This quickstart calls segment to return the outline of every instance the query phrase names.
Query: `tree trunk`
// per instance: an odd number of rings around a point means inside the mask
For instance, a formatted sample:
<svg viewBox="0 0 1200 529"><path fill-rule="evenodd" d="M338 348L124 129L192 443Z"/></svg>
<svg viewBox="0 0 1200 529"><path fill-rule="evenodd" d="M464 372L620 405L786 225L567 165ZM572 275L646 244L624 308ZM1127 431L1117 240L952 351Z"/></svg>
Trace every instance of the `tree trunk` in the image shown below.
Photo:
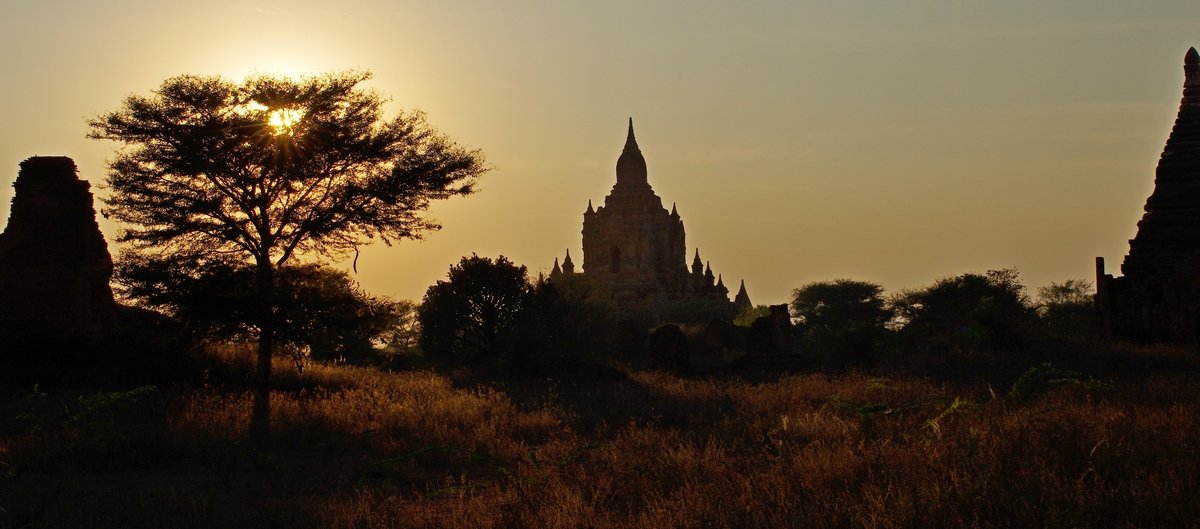
<svg viewBox="0 0 1200 529"><path fill-rule="evenodd" d="M270 387L272 352L275 329L275 317L273 307L273 297L275 285L275 272L273 263L268 259L258 259L256 272L257 316L259 332L257 358L256 381L250 427L250 443L257 448L265 446L269 430L270 408Z"/></svg>

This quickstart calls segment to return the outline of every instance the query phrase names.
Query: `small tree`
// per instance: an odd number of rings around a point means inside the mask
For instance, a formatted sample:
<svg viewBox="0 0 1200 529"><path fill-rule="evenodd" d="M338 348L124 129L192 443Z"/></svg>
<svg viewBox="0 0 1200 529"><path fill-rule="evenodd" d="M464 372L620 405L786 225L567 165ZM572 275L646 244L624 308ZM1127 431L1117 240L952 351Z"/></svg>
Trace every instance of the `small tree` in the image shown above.
<svg viewBox="0 0 1200 529"><path fill-rule="evenodd" d="M959 350L1006 349L1021 345L1036 321L1036 314L1015 269L990 270L984 275L970 273L939 280L925 289L907 291L893 298L892 302L897 318L903 325L900 335L910 340L911 345L923 348Z"/></svg>
<svg viewBox="0 0 1200 529"><path fill-rule="evenodd" d="M1080 279L1070 279L1062 283L1052 283L1038 289L1038 301L1037 312L1053 335L1074 340L1086 340L1098 338L1098 332L1094 302L1094 287L1092 282Z"/></svg>
<svg viewBox="0 0 1200 529"><path fill-rule="evenodd" d="M428 355L470 362L494 362L503 352L504 341L509 338L511 332L525 316L531 300L532 289L525 267L516 265L503 256L494 259L472 255L451 266L446 281L439 281L428 288L417 313L421 328L421 348Z"/></svg>
<svg viewBox="0 0 1200 529"><path fill-rule="evenodd" d="M272 345L276 329L275 309L276 270L300 253L339 257L375 239L388 243L405 238L415 238L440 226L423 216L431 201L472 193L475 179L486 171L481 153L460 148L427 124L420 112L403 113L387 121L383 115L383 98L358 86L369 74L344 73L301 79L261 76L237 84L217 77L184 76L168 79L151 96L129 96L119 110L91 119L89 137L124 143L109 166L105 215L127 225L117 238L136 252L160 256L225 256L254 266L255 320L258 330L257 383L249 433L255 444L265 440L268 426Z"/></svg>
<svg viewBox="0 0 1200 529"><path fill-rule="evenodd" d="M885 325L890 321L893 315L883 296L883 287L874 283L845 279L810 283L794 290L790 307L792 315L797 321L797 332L807 347L840 355L852 356L855 361L870 361L879 348L886 333Z"/></svg>

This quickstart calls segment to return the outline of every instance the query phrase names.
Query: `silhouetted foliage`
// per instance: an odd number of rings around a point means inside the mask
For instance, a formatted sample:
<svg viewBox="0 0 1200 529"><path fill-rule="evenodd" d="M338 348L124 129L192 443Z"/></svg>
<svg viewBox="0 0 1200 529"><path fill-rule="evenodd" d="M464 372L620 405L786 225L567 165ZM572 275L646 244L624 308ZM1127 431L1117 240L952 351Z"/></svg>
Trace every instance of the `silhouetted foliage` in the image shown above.
<svg viewBox="0 0 1200 529"><path fill-rule="evenodd" d="M790 307L792 316L797 320L796 332L800 339L802 349L833 355L844 361L860 363L871 363L883 346L888 333L885 325L892 319L893 314L883 295L883 287L874 283L845 279L809 283L793 291Z"/></svg>
<svg viewBox="0 0 1200 529"><path fill-rule="evenodd" d="M514 374L545 373L559 369L592 365L610 352L617 335L617 314L609 304L593 297L589 283L581 277L562 277L558 283L540 277L535 283L528 280L526 267L516 265L503 256L493 259L473 255L450 267L446 281L439 281L428 289L417 311L420 330L420 348L429 356L476 366L500 367Z"/></svg>
<svg viewBox="0 0 1200 529"><path fill-rule="evenodd" d="M756 319L762 317L770 315L770 307L766 305L755 305L745 310L734 318L732 322L734 326L745 327L750 327Z"/></svg>
<svg viewBox="0 0 1200 529"><path fill-rule="evenodd" d="M272 344L276 327L273 306L276 269L288 263L297 252L339 256L375 239L388 243L404 238L415 238L439 226L423 216L431 201L472 193L474 182L486 169L480 152L462 149L428 125L420 112L403 113L390 120L383 117L383 97L357 86L370 76L362 73L342 73L302 79L258 76L237 84L218 77L182 76L168 79L149 96L129 96L118 110L90 120L90 137L124 143L109 166L106 216L126 225L117 239L132 250L158 256L225 256L255 266L254 290L258 303L254 316L260 331L257 360L259 377L250 429L252 441L264 441L268 425Z"/></svg>
<svg viewBox="0 0 1200 529"><path fill-rule="evenodd" d="M390 329L380 337L384 345L385 352L389 354L412 354L420 351L420 325L418 317L418 305L414 302L407 300L396 300L394 307L394 320Z"/></svg>
<svg viewBox="0 0 1200 529"><path fill-rule="evenodd" d="M513 329L526 315L533 293L525 267L516 265L503 256L494 259L472 255L451 266L445 281L439 281L427 289L418 311L421 328L421 348L427 355L472 363L496 362L511 338Z"/></svg>
<svg viewBox="0 0 1200 529"><path fill-rule="evenodd" d="M617 332L617 314L611 304L600 299L584 283L581 276L565 276L556 281L551 281L541 278L534 284L526 316L517 328L517 338L513 341L518 361L528 365L532 363L554 363L566 358L591 361L598 360L611 351Z"/></svg>
<svg viewBox="0 0 1200 529"><path fill-rule="evenodd" d="M970 273L939 280L927 288L905 292L893 298L892 302L898 321L904 326L899 332L909 348L939 351L972 351L1009 349L1020 347L1036 324L1036 315L1015 269L989 270L985 275Z"/></svg>
<svg viewBox="0 0 1200 529"><path fill-rule="evenodd" d="M1052 283L1038 289L1038 301L1037 312L1044 322L1052 336L1078 341L1098 340L1099 336L1094 300L1094 287L1091 281L1079 279L1070 279L1062 283Z"/></svg>
<svg viewBox="0 0 1200 529"><path fill-rule="evenodd" d="M276 313L276 339L279 343L306 346L315 360L361 360L373 354L375 345L390 341L401 317L401 305L393 300L368 296L346 272L312 264L280 267L277 271L274 305ZM229 261L184 259L154 260L135 255L123 255L117 270L117 283L125 296L176 318L190 334L201 340L255 340L260 332L255 317L255 269Z"/></svg>

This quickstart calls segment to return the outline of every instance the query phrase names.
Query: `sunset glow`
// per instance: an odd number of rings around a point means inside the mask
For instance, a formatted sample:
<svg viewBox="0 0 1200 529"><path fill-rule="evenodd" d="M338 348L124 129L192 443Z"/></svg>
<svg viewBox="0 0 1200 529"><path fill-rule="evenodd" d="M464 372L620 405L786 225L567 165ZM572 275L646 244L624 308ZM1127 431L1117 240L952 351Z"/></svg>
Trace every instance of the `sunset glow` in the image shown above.
<svg viewBox="0 0 1200 529"><path fill-rule="evenodd" d="M291 134L295 125L299 123L303 115L302 109L277 109L270 111L268 119L268 123L274 130L274 135L278 136L286 134Z"/></svg>
<svg viewBox="0 0 1200 529"><path fill-rule="evenodd" d="M1116 260L1127 251L1178 103L1182 53L1199 42L1200 3L1170 0L1149 5L1103 1L1084 10L1067 3L944 5L879 2L830 5L772 1L749 8L732 4L557 4L547 9L519 3L400 5L372 0L336 6L315 2L264 4L220 0L129 10L80 2L69 17L35 2L8 3L2 10L0 40L12 53L4 68L14 82L2 88L5 121L23 124L0 132L0 159L8 159L10 182L17 162L37 153L71 155L86 179L100 184L112 146L82 138L82 121L177 74L222 75L235 82L258 73L300 76L355 69L375 73L367 85L388 97L388 111L423 110L432 124L457 141L482 150L497 169L481 181L478 196L435 204L429 213L445 228L422 242L362 248L357 277L372 292L415 300L464 254L503 255L543 272L567 249L582 254L580 227L588 200L601 201L611 187L628 117L634 117L654 190L676 203L686 224L689 255L697 247L733 281L743 279L755 302L783 302L793 287L842 276L877 281L893 292L966 271L1016 266L1031 287L1075 277L1090 278L1097 254ZM282 112L264 117L279 134L300 117ZM118 227L101 218L100 225L112 246ZM11 185L0 183L0 205L11 201ZM202 47L195 38L221 27Z"/></svg>
<svg viewBox="0 0 1200 529"><path fill-rule="evenodd" d="M0 0L0 460L0 527L220 527L490 529L545 526L602 528L1193 527L1200 514L1200 54L1200 0L906 1L522 1Z"/></svg>

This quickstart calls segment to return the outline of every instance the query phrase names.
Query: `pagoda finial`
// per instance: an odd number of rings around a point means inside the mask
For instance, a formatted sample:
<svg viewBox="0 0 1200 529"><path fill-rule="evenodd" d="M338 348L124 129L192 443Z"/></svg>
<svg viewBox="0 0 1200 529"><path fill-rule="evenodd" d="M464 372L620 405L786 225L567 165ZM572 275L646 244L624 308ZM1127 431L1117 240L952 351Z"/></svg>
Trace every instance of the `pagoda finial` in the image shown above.
<svg viewBox="0 0 1200 529"><path fill-rule="evenodd" d="M626 143L616 165L617 180L618 184L641 186L647 184L647 169L645 160L637 144L634 134L632 120L630 116Z"/></svg>
<svg viewBox="0 0 1200 529"><path fill-rule="evenodd" d="M700 257L698 247L696 250L694 259L692 265L692 273L696 276L701 276L703 273L703 264Z"/></svg>
<svg viewBox="0 0 1200 529"><path fill-rule="evenodd" d="M589 198L588 202L588 206L587 209L585 213L590 214L595 213L595 211L593 208L592 202Z"/></svg>
<svg viewBox="0 0 1200 529"><path fill-rule="evenodd" d="M749 297L745 287L744 278L741 282L740 288L735 297L734 304L736 310L740 313L753 307L753 305Z"/></svg>
<svg viewBox="0 0 1200 529"><path fill-rule="evenodd" d="M671 216L676 217L680 216L679 215L677 211L676 204L673 202L671 213Z"/></svg>
<svg viewBox="0 0 1200 529"><path fill-rule="evenodd" d="M566 255L562 265L562 272L565 274L574 274L575 268L569 252L569 247L566 251Z"/></svg>
<svg viewBox="0 0 1200 529"><path fill-rule="evenodd" d="M1194 47L1190 48L1185 56L1184 66L1185 74L1185 88L1200 88L1200 55Z"/></svg>

